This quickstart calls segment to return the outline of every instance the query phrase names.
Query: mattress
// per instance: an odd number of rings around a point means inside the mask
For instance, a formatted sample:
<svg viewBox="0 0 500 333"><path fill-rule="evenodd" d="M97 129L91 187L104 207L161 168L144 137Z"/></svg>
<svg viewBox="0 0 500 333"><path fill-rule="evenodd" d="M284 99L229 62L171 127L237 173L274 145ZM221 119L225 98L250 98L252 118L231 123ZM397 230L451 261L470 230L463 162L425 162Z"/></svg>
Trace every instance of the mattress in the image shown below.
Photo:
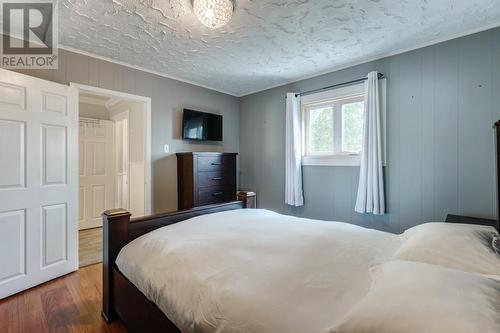
<svg viewBox="0 0 500 333"><path fill-rule="evenodd" d="M400 239L396 235L338 222L329 222L293 217L258 209L241 209L200 216L155 230L136 239L125 246L118 255L116 263L120 271L183 332L323 332L343 317L369 290L371 281L369 270L371 266L389 260L400 245Z"/></svg>

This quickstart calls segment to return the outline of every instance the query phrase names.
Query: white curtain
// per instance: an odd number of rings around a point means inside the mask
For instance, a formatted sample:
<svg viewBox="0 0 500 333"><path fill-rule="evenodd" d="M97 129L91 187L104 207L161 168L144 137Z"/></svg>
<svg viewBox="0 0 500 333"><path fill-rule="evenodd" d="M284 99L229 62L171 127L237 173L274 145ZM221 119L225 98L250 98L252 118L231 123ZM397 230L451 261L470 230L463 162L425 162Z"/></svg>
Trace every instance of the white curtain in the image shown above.
<svg viewBox="0 0 500 333"><path fill-rule="evenodd" d="M287 93L286 104L286 156L285 179L285 203L292 206L303 206L302 174L301 147L302 143L301 132L301 117L300 96L298 96L294 93Z"/></svg>
<svg viewBox="0 0 500 333"><path fill-rule="evenodd" d="M363 138L359 183L355 211L361 213L372 213L376 215L383 215L385 211L384 184L382 158L382 139L380 102L379 95L378 72L369 72L365 85L365 108Z"/></svg>

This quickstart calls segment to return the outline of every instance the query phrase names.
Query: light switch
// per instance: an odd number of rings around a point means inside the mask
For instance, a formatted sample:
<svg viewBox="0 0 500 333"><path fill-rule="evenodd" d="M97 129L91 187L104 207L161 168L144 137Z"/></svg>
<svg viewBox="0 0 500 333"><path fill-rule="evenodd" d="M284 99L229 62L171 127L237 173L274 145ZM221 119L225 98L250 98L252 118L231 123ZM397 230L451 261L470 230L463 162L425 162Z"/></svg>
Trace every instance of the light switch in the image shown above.
<svg viewBox="0 0 500 333"><path fill-rule="evenodd" d="M168 144L164 144L164 153L169 153L170 152L170 148Z"/></svg>

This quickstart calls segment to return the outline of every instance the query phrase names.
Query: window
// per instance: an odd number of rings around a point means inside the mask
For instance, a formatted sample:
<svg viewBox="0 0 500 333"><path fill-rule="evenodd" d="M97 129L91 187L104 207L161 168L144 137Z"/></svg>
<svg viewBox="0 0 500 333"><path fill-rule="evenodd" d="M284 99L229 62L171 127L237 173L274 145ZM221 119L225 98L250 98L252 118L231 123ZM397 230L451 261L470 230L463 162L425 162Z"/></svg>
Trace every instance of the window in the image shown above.
<svg viewBox="0 0 500 333"><path fill-rule="evenodd" d="M362 146L364 115L364 85L360 84L302 97L303 127L303 165L359 165ZM382 115L385 120L385 79L380 81L384 81L384 85L381 84ZM384 130L385 126L382 124Z"/></svg>

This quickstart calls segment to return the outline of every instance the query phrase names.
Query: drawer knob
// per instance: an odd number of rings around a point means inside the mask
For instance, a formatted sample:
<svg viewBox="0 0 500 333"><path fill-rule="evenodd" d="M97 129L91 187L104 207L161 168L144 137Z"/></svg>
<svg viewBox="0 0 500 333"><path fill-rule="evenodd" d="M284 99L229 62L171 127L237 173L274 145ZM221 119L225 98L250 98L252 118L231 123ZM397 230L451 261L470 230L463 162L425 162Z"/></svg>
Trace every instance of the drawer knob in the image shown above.
<svg viewBox="0 0 500 333"><path fill-rule="evenodd" d="M212 196L219 196L223 195L223 192L216 192L212 193Z"/></svg>
<svg viewBox="0 0 500 333"><path fill-rule="evenodd" d="M210 164L214 166L217 165L221 165L221 163L217 162L213 162Z"/></svg>
<svg viewBox="0 0 500 333"><path fill-rule="evenodd" d="M214 181L221 180L222 180L222 177L215 177L211 179Z"/></svg>

